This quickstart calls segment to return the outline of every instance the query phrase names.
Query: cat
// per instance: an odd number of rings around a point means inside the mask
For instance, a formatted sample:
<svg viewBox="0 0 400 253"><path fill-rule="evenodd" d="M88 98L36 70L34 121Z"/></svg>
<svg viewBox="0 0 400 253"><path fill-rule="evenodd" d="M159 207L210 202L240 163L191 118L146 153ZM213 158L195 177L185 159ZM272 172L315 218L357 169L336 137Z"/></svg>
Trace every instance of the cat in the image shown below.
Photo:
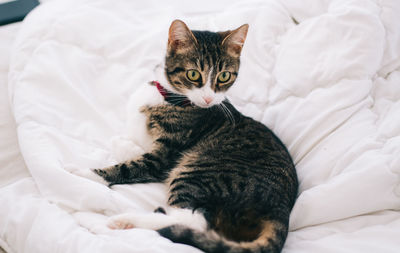
<svg viewBox="0 0 400 253"><path fill-rule="evenodd" d="M146 148L149 150L139 157L107 168L91 170L102 180L109 185L157 182L164 182L169 188L168 207L160 207L153 213L143 214L127 213L111 217L108 226L113 229L144 228L152 229L173 242L187 244L208 252L281 252L288 233L289 216L296 199L298 187L296 170L288 150L275 134L263 124L241 114L225 97L225 93L234 83L238 75L241 51L246 38L249 26L245 24L232 31L219 32L199 31L191 31L183 21L176 20L170 25L164 71L165 83L153 82L145 88L159 96L155 101L149 102L140 109L140 115L146 119L145 131L152 137L152 144Z"/></svg>

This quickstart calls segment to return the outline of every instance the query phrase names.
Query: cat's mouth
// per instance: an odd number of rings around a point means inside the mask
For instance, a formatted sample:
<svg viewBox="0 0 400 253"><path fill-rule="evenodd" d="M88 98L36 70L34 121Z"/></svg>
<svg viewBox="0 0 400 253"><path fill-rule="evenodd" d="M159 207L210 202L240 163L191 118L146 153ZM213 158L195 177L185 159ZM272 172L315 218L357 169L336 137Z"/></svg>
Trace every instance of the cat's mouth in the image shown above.
<svg viewBox="0 0 400 253"><path fill-rule="evenodd" d="M208 102L208 103L205 101L204 100L199 102L195 102L189 99L189 101L196 106L200 107L201 108L209 108L218 104L219 103L212 102Z"/></svg>
<svg viewBox="0 0 400 253"><path fill-rule="evenodd" d="M161 83L157 81L151 81L150 84L156 86L159 92L164 98L165 101L171 104L179 106L191 106L189 105L196 106L202 108L209 108L219 104L223 102L224 97L208 95L200 94L194 93L196 94L189 93L185 95L177 93L172 92L168 89L161 85Z"/></svg>
<svg viewBox="0 0 400 253"><path fill-rule="evenodd" d="M197 89L195 90L191 90L187 92L185 94L189 101L196 106L203 108L209 108L216 105L221 104L224 99L225 99L224 95L213 92L208 92L207 90L205 91L201 89Z"/></svg>

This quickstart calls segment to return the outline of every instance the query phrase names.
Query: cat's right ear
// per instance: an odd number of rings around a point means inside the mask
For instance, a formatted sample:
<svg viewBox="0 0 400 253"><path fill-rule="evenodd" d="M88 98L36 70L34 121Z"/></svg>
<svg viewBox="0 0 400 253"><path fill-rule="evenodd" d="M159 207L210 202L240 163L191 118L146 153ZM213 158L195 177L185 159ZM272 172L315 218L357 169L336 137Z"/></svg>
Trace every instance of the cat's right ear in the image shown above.
<svg viewBox="0 0 400 253"><path fill-rule="evenodd" d="M184 51L188 49L193 46L194 43L197 43L197 41L193 34L183 21L179 20L174 20L171 25L169 29L168 40L168 51L171 52L175 52Z"/></svg>
<svg viewBox="0 0 400 253"><path fill-rule="evenodd" d="M222 45L225 45L229 54L233 55L231 56L239 57L244 43L245 42L249 26L248 24L245 24L232 31L229 31L228 35L226 35L226 36L222 42Z"/></svg>

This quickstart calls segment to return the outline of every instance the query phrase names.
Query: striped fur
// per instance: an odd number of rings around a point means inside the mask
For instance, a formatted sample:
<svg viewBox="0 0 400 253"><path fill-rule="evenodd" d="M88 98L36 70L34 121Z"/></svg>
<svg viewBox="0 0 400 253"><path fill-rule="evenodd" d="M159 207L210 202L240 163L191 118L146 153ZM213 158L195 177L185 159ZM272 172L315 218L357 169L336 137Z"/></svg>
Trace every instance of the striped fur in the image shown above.
<svg viewBox="0 0 400 253"><path fill-rule="evenodd" d="M204 233L182 225L173 225L157 230L161 235L175 242L188 244L207 252L280 252L284 244L288 231L289 215L296 199L298 184L295 168L287 149L271 130L262 124L238 112L226 99L219 104L205 108L194 106L182 107L169 104L142 108L142 112L147 116L149 133L154 137L154 146L152 151L137 159L125 162L108 168L94 170L111 185L154 182L165 182L169 187L169 195L168 204L173 207L195 210L203 214L209 229ZM200 32L191 32L180 27L181 34L171 34L166 61L166 77L177 92L187 89L195 89L203 86L203 81L193 84L182 74L188 69L198 69L202 75L220 72L227 69L235 74L230 83L220 87L215 78L210 78L214 92L222 92L232 85L239 69L239 51L237 37L234 45L222 44L227 40L235 40L230 31L222 33ZM183 41L175 43L174 36Z"/></svg>

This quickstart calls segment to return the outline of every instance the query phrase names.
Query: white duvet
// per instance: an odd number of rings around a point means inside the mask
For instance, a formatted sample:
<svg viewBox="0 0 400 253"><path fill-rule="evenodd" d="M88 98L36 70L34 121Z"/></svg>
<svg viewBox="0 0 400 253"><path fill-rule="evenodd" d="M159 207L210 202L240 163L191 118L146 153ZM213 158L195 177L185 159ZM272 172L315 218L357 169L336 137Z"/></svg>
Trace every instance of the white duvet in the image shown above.
<svg viewBox="0 0 400 253"><path fill-rule="evenodd" d="M0 188L0 246L11 252L114 252L200 252L190 246L174 244L149 230L109 230L105 225L108 216L128 211L149 212L166 202L165 186L159 184L106 186L75 175L69 171L104 167L117 162L122 143L118 143L118 136L125 135L126 107L130 97L139 86L155 78L154 67L163 61L168 27L173 19L180 18L192 29L217 31L232 29L247 22L250 27L242 55L242 62L239 78L228 96L240 111L262 122L272 129L287 146L296 164L300 185L298 198L291 215L289 235L283 253L320 252L400 252L400 14L400 2L396 0L302 0L282 0L229 2L214 12L204 12L203 1L183 2L176 5L161 1L125 1L87 0L78 2L65 0L46 3L35 10L25 21L14 47L9 76L9 100L15 118L20 149L30 174Z"/></svg>

